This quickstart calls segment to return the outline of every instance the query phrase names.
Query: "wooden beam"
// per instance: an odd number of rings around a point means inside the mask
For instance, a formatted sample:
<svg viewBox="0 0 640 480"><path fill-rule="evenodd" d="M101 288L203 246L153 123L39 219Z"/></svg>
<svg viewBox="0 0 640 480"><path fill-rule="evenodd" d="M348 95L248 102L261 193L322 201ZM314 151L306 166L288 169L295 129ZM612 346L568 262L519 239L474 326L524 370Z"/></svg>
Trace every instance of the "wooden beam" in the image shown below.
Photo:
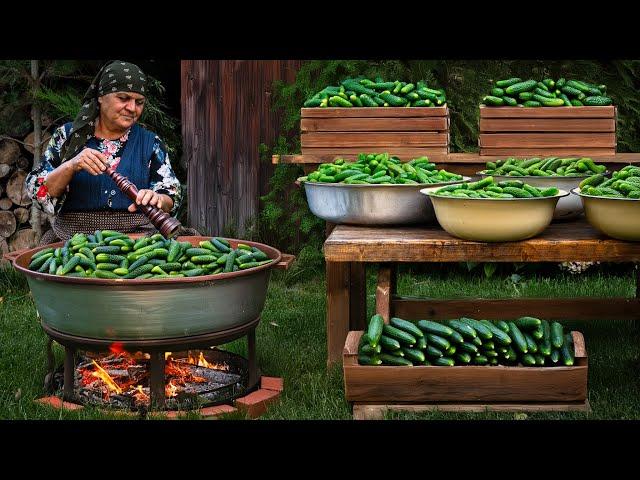
<svg viewBox="0 0 640 480"><path fill-rule="evenodd" d="M349 303L350 281L350 264L345 262L334 262L326 261L326 276L327 310L326 317L327 339L327 365L340 361L346 338L349 331L349 322L350 308Z"/></svg>
<svg viewBox="0 0 640 480"><path fill-rule="evenodd" d="M422 299L406 297L394 297L391 302L391 315L410 320L426 319L431 320L441 320L465 316L478 319L507 320L530 314L535 311L537 317L550 320L596 320L600 319L621 320L640 320L640 298L596 298L592 297L574 298L528 298L506 299Z"/></svg>

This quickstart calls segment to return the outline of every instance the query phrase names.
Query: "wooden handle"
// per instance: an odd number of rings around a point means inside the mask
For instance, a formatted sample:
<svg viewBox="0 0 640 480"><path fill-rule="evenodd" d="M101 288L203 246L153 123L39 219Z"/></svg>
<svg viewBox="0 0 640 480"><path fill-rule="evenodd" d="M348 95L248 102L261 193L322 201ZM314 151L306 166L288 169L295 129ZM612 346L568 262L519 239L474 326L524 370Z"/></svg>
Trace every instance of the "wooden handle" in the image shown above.
<svg viewBox="0 0 640 480"><path fill-rule="evenodd" d="M17 257L29 250L31 250L31 248L27 248L23 249L10 252L3 254L2 259L8 260L9 261L13 263Z"/></svg>
<svg viewBox="0 0 640 480"><path fill-rule="evenodd" d="M273 267L279 269L283 270L287 270L295 259L295 255L286 254L282 254L281 257L281 261Z"/></svg>

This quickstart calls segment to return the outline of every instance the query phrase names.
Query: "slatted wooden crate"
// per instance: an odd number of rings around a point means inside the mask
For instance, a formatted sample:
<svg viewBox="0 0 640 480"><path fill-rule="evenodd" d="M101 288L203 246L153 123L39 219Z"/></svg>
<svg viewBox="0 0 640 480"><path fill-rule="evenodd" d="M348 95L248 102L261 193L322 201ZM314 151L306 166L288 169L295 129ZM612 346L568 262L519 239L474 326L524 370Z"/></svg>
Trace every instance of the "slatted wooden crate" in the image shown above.
<svg viewBox="0 0 640 480"><path fill-rule="evenodd" d="M397 156L403 160L409 160L416 157L433 154L447 154L449 150L449 113L448 106L437 107L325 108L301 108L301 144L302 154L318 156L325 161L331 161L336 156L347 158L355 158L358 153L387 152Z"/></svg>
<svg viewBox="0 0 640 480"><path fill-rule="evenodd" d="M480 126L479 143L481 155L511 155L515 156L536 155L614 155L616 151L616 106L552 107L527 108L523 107L490 107L480 106Z"/></svg>
<svg viewBox="0 0 640 480"><path fill-rule="evenodd" d="M571 366L545 367L487 366L455 366L451 367L431 366L367 366L358 364L358 346L362 331L349 331L343 353L343 364L346 400L357 406L376 404L379 408L395 406L399 410L403 406L415 411L416 405L426 409L436 406L459 411L489 408L493 410L517 411L538 410L588 410L587 392L588 362L584 339L580 332L572 332L575 351L575 364Z"/></svg>

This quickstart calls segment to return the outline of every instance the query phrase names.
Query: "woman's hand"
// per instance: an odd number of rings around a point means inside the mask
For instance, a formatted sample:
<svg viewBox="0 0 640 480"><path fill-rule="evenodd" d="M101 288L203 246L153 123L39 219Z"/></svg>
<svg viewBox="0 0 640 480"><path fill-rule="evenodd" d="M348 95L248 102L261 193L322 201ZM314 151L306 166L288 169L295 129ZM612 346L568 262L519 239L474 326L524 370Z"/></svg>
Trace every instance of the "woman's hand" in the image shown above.
<svg viewBox="0 0 640 480"><path fill-rule="evenodd" d="M108 166L105 155L101 152L95 149L85 148L69 161L69 162L73 169L74 173L84 170L93 175L99 175L103 173Z"/></svg>
<svg viewBox="0 0 640 480"><path fill-rule="evenodd" d="M137 209L137 205L150 205L165 211L165 212L169 212L173 206L173 201L168 195L160 194L148 189L143 189L138 192L135 203L130 205L127 209L131 212L135 212Z"/></svg>

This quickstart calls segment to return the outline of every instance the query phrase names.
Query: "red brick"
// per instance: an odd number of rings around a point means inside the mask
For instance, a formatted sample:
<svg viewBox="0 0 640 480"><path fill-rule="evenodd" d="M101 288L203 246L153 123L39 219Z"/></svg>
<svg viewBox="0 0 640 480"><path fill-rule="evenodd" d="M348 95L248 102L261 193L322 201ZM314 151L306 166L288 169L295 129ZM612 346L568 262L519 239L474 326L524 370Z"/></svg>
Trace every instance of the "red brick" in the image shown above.
<svg viewBox="0 0 640 480"><path fill-rule="evenodd" d="M266 410L268 405L276 401L280 397L280 392L264 389L260 389L255 391L244 397L236 399L235 406L242 412L251 418L256 418L262 415Z"/></svg>
<svg viewBox="0 0 640 480"><path fill-rule="evenodd" d="M48 396L50 397L45 397L35 400L36 402L41 404L50 406L54 408L59 409L76 410L84 408L83 406L78 404L64 401L58 397L54 396Z"/></svg>
<svg viewBox="0 0 640 480"><path fill-rule="evenodd" d="M203 408L200 410L200 414L204 417L215 417L224 414L232 413L237 411L237 409L230 405L223 404L220 405Z"/></svg>
<svg viewBox="0 0 640 480"><path fill-rule="evenodd" d="M283 392L284 384L283 378L279 377L271 377L261 376L261 383L260 388L263 389L271 390L279 392Z"/></svg>

